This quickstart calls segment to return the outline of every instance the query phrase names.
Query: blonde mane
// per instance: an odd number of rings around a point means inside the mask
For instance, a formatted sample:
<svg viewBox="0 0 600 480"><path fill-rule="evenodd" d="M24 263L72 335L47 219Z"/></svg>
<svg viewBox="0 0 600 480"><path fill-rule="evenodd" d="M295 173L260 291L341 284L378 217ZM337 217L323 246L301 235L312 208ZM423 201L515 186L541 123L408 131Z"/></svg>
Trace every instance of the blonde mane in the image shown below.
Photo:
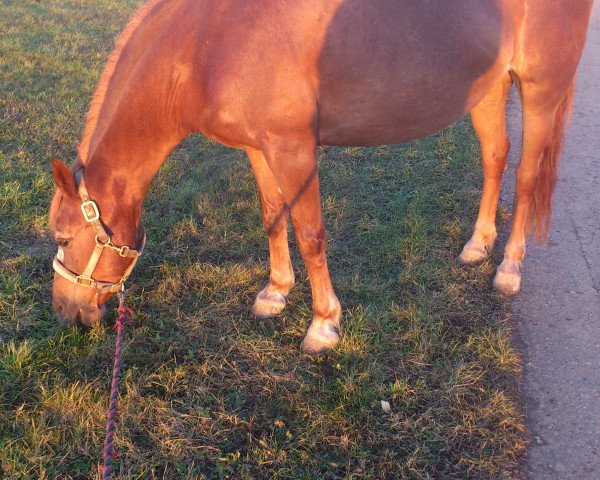
<svg viewBox="0 0 600 480"><path fill-rule="evenodd" d="M95 130L101 110L105 100L109 85L122 53L125 47L141 23L158 4L166 0L149 0L137 10L120 35L102 73L97 87L93 95L92 100L86 118L86 122L81 142L77 150L82 164L86 165L89 155L91 140Z"/></svg>

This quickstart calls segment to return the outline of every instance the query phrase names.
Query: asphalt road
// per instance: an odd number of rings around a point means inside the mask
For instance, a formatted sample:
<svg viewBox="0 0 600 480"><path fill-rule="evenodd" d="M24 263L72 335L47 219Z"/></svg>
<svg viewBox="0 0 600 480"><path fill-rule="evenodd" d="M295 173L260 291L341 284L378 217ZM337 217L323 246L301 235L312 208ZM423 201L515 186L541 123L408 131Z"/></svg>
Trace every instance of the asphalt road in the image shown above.
<svg viewBox="0 0 600 480"><path fill-rule="evenodd" d="M523 268L522 292L511 305L524 361L524 388L527 422L533 436L527 466L528 478L532 480L596 480L600 479L600 2L595 2L586 50L579 69L573 119L568 131L555 200L550 242L548 246L536 246L530 241ZM513 146L502 201L508 207L513 204L514 178L512 171L518 160L520 131L520 106L514 94L509 102L509 131Z"/></svg>

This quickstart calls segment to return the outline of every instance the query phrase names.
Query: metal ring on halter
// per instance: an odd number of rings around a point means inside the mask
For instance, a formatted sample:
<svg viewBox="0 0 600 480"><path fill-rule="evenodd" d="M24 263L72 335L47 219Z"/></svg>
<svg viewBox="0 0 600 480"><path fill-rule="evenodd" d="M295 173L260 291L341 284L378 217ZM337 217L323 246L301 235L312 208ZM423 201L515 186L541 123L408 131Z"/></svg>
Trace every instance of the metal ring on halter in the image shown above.
<svg viewBox="0 0 600 480"><path fill-rule="evenodd" d="M104 247L109 246L111 241L110 238L110 236L108 242L103 242L100 240L98 235L95 236L95 241L96 245Z"/></svg>

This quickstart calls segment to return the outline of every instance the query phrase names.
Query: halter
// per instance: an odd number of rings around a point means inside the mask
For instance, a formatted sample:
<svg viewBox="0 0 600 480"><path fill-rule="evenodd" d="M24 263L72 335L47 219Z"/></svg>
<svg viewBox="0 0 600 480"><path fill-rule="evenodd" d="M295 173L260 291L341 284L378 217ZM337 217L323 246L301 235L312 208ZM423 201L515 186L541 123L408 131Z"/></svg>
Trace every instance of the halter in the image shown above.
<svg viewBox="0 0 600 480"><path fill-rule="evenodd" d="M53 267L56 273L67 280L78 285L97 289L96 297L107 293L119 293L124 292L124 284L131 273L143 251L146 240L145 230L142 245L139 251L127 246L118 246L113 243L110 236L102 224L98 207L96 203L90 199L83 177L83 167L75 173L76 182L79 176L78 192L82 201L81 208L85 221L93 225L95 234L95 246L87 265L83 273L78 274L70 270L62 263L64 254L61 246L53 261ZM102 254L105 249L113 250L122 257L133 259L118 282L95 280L93 274Z"/></svg>

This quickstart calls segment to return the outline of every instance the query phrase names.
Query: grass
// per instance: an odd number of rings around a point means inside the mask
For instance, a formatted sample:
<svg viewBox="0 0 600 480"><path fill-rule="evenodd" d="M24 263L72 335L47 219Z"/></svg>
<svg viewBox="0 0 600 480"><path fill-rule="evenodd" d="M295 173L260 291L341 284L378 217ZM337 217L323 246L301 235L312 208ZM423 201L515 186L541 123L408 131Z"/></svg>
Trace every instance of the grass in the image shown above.
<svg viewBox="0 0 600 480"><path fill-rule="evenodd" d="M342 343L332 353L315 359L302 355L298 347L310 320L310 287L296 247L292 247L298 283L291 294L286 312L274 320L258 321L249 317L249 305L268 277L267 248L252 174L243 155L198 136L187 139L165 164L151 187L144 216L149 239L147 248L131 280L130 304L138 313L135 327L128 329L116 441L119 479L412 479L519 478L519 461L524 451L524 430L516 386L521 364L511 345L506 303L490 288L495 259L472 268L460 268L454 262L475 218L481 180L477 141L466 120L445 131L405 147L323 148L319 153L329 258L334 286L344 307ZM53 157L73 159L91 94L114 39L139 1L5 0L0 4L0 230L0 479L98 479L115 332L108 325L62 330L55 325L50 305L52 243L49 239L46 210L53 190L48 160ZM391 413L383 412L381 399L391 403Z"/></svg>

